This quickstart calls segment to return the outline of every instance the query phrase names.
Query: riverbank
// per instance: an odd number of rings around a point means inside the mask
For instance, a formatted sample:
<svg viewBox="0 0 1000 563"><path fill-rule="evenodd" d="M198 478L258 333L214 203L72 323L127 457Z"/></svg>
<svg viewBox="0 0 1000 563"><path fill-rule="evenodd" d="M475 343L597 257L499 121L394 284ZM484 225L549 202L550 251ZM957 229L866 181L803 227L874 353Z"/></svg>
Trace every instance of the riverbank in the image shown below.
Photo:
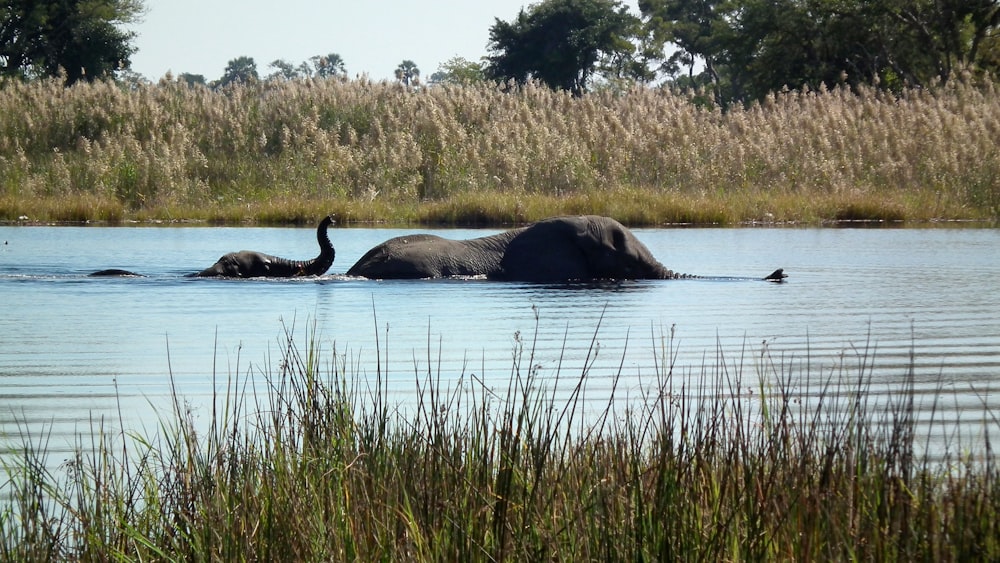
<svg viewBox="0 0 1000 563"><path fill-rule="evenodd" d="M993 84L968 84L956 79L944 86L892 94L869 90L776 93L762 104L725 111L698 105L682 94L647 88L589 94L579 98L533 86L508 94L486 85L409 90L397 84L334 80L271 82L216 91L169 81L130 90L108 83L79 84L67 89L56 81L6 84L0 91L0 220L46 222L203 221L230 224L309 224L332 212L342 224L511 225L569 212L611 215L632 226L666 225L815 224L849 221L928 223L938 221L995 221L1000 214L1000 99Z"/></svg>
<svg viewBox="0 0 1000 563"><path fill-rule="evenodd" d="M866 353L841 367L818 395L796 389L796 364L762 352L753 366L721 357L686 377L667 361L656 375L657 388L627 413L607 408L580 425L585 373L562 375L579 383L567 400L556 400L539 382L533 349L517 346L507 388L487 389L472 376L465 386L441 388L432 372L415 374L419 397L414 411L404 413L388 402L387 381L351 373L349 364L308 336L303 344L289 334L279 362L257 368L268 379L267 392L256 396L236 373L227 379L205 431L177 397L159 429L124 433L98 422L61 477L49 472L45 436L23 437L20 460L8 467L10 498L0 508L0 552L6 560L376 560L692 560L992 560L1000 556L1000 478L991 446L956 434L933 457L921 453L912 374L901 387L872 399L870 373L874 359ZM734 393L706 393L690 377ZM746 391L743 377L767 381Z"/></svg>

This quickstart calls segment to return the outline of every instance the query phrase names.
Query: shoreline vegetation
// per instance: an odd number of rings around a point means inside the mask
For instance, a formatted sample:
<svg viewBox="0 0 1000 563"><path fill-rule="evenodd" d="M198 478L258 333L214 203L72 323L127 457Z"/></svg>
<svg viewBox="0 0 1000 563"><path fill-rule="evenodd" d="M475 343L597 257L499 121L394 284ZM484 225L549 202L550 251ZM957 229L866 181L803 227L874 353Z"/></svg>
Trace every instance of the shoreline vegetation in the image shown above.
<svg viewBox="0 0 1000 563"><path fill-rule="evenodd" d="M994 224L1000 215L1000 98L993 81L955 78L943 84L894 94L867 88L777 92L759 104L723 110L697 96L656 88L606 89L576 97L532 84L507 93L487 84L411 89L397 83L334 79L271 81L212 90L167 78L131 89L108 82L80 83L66 88L59 79L5 82L0 89L0 221L7 223L143 223L192 221L219 224L303 224L334 212L340 224L514 225L560 214L590 213L613 216L629 226L698 225L973 222Z"/></svg>
<svg viewBox="0 0 1000 563"><path fill-rule="evenodd" d="M280 359L230 375L213 402L207 430L178 395L156 429L139 434L96 420L60 476L48 470L45 435L26 437L7 467L9 496L0 501L0 557L10 561L449 560L455 561L624 560L964 561L1000 559L1000 475L990 441L946 431L945 451L933 459L923 453L912 366L899 388L876 394L869 388L875 359L866 345L827 374L798 373L800 364L763 350L733 359L720 354L699 369L672 365L674 342L664 342L663 360L644 398L624 408L603 395L590 422L580 423L580 412L593 403L586 390L586 368L579 374L554 374L572 391L559 397L542 380L530 340L516 341L509 382L492 389L470 373L459 383L445 385L431 368L413 371L417 399L406 413L390 403L386 374L352 374L353 360L321 345L314 326L302 342L287 327ZM949 421L932 414L930 424L945 428ZM984 423L997 423L996 414L984 412Z"/></svg>

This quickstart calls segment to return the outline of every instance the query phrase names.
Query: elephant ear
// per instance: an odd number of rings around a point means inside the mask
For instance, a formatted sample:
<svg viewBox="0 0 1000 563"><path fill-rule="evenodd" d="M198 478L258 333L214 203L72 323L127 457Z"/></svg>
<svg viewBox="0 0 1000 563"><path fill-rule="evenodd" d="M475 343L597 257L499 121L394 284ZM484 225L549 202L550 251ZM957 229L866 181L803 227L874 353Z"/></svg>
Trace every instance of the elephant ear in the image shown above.
<svg viewBox="0 0 1000 563"><path fill-rule="evenodd" d="M586 259L589 277L597 279L611 279L622 277L626 271L632 246L629 234L624 228L617 224L609 223L602 217L596 217L581 226L575 239L576 243Z"/></svg>
<svg viewBox="0 0 1000 563"><path fill-rule="evenodd" d="M594 241L588 242L584 240L590 237L586 225L564 218L557 220L546 220L530 226L512 239L508 245L501 264L506 279L525 281L553 282L590 279L592 275L590 269L588 253L596 246Z"/></svg>

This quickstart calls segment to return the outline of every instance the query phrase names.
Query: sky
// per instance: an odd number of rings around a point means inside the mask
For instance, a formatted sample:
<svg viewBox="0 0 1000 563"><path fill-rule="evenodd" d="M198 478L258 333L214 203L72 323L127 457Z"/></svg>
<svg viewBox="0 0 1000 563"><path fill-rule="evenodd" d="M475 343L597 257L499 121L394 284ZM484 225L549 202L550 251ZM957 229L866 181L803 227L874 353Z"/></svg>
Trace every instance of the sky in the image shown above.
<svg viewBox="0 0 1000 563"><path fill-rule="evenodd" d="M180 73L201 74L209 81L220 79L229 60L242 56L252 56L262 77L274 72L268 65L279 58L297 65L315 55L340 54L350 77L365 75L374 80L392 79L396 68L403 60L413 60L425 78L433 74L441 63L457 56L477 63L486 54L490 28L497 18L511 22L522 7L527 7L538 0L283 0L278 2L265 0L145 0L146 12L139 23L128 27L138 34L133 44L139 50L131 57L132 70L155 82L169 71L176 77ZM623 2L637 15L637 0Z"/></svg>

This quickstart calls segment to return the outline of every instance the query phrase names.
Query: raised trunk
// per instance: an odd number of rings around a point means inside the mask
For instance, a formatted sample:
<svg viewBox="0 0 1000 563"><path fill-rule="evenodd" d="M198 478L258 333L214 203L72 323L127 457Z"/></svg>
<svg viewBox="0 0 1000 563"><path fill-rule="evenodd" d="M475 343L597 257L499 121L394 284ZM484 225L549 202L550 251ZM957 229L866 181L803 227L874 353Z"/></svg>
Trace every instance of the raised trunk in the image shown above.
<svg viewBox="0 0 1000 563"><path fill-rule="evenodd" d="M333 220L331 216L327 216L322 220L317 229L317 241L320 247L320 253L316 258L301 263L301 273L297 275L310 276L319 276L324 274L333 264L335 257L335 250L329 238L327 231Z"/></svg>

